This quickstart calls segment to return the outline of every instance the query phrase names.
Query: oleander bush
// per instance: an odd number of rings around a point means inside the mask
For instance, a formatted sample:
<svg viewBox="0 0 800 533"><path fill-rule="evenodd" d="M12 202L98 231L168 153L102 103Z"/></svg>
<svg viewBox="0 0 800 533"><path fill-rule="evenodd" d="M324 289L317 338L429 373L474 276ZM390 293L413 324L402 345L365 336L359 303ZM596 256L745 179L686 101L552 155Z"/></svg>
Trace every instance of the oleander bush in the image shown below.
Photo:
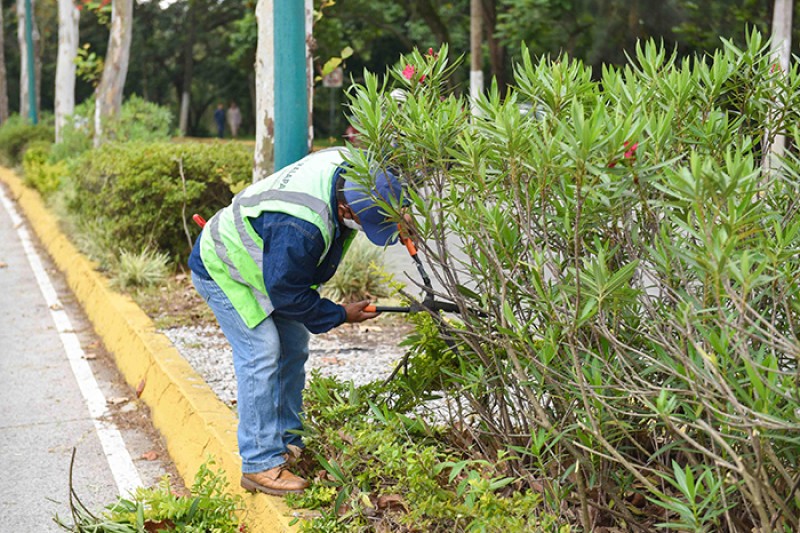
<svg viewBox="0 0 800 533"><path fill-rule="evenodd" d="M68 209L84 228L96 227L103 235L98 238L113 246L112 254L118 257L121 249L138 254L145 249L166 254L175 263L184 263L191 249L190 243L199 233L199 228L191 222L192 213L197 213L208 218L231 201L234 192L252 179L252 153L248 147L229 143L212 143L128 142L107 144L85 153L74 165Z"/></svg>
<svg viewBox="0 0 800 533"><path fill-rule="evenodd" d="M800 162L796 155L800 79L796 65L787 73L776 67L760 34L753 31L744 50L728 43L712 56L681 59L654 43L642 43L625 68L605 67L599 73L568 57L534 59L524 49L512 89L501 95L495 85L471 107L465 98L449 92L447 51L410 54L384 78L369 73L350 95L352 120L369 149L350 152L353 173L368 181L368 167L390 166L409 178L411 208L427 268L462 310L460 322L438 321L436 351L412 345L410 363L441 361L439 380L416 379L419 398L440 391L448 408L437 422L454 430L437 435L467 458L504 464L503 475L515 479L514 494L541 494L540 510L589 532L602 527L704 531L796 531L800 526L800 408L798 359L800 355ZM778 134L787 136L785 158L773 161L768 154ZM470 487L501 475L479 469ZM389 89L404 88L405 102L389 97ZM439 522L462 531L452 517ZM396 394L388 390L382 400L390 404ZM384 205L399 220L398 206ZM385 460L371 464L379 473ZM376 458L375 446L365 456Z"/></svg>

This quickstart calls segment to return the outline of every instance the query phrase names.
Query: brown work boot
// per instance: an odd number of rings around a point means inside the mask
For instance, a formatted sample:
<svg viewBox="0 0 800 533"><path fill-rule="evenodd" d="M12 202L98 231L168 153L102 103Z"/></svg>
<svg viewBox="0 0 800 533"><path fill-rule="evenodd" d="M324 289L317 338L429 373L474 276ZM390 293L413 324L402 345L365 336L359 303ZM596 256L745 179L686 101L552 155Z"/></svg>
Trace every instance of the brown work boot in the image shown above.
<svg viewBox="0 0 800 533"><path fill-rule="evenodd" d="M243 474L240 482L242 487L251 492L257 491L272 495L281 496L291 493L296 494L301 494L309 485L308 481L300 477L293 474L286 469L286 465L283 464L271 469L257 473L249 474Z"/></svg>

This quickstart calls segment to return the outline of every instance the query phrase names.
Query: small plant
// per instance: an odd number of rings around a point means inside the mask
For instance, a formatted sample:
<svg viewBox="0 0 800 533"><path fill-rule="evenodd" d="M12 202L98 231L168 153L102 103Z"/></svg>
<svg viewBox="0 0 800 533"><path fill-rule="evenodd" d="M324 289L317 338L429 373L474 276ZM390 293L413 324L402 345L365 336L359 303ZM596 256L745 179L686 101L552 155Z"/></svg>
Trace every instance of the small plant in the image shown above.
<svg viewBox="0 0 800 533"><path fill-rule="evenodd" d="M168 266L169 259L167 255L145 248L139 254L121 250L118 263L112 282L115 287L123 290L133 287L147 287L156 285L164 281L168 274Z"/></svg>
<svg viewBox="0 0 800 533"><path fill-rule="evenodd" d="M48 160L51 144L46 141L34 141L28 145L23 157L22 161L24 180L25 184L33 187L37 190L46 198L53 194L59 187L64 176L68 175L68 168L63 162L51 163Z"/></svg>
<svg viewBox="0 0 800 533"><path fill-rule="evenodd" d="M735 504L731 503L726 507L721 504L726 500L721 496L737 487L733 486L726 490L723 479L717 477L712 469L706 466L698 467L702 472L696 479L692 467L688 465L683 469L676 461L673 461L673 476L663 473L658 474L680 493L681 498L665 494L660 498L648 498L654 503L672 513L676 517L670 522L658 524L661 528L683 531L719 531L719 517Z"/></svg>
<svg viewBox="0 0 800 533"><path fill-rule="evenodd" d="M75 533L139 533L145 531L186 531L226 533L236 533L243 531L236 513L244 507L240 496L227 493L229 484L221 470L215 471L210 468L216 463L209 458L199 469L189 495L178 495L171 489L169 477L164 477L156 487L138 488L131 498L120 497L99 514L92 513L80 500L72 485L72 477L75 454L74 449L70 469L70 508L73 524L69 525L56 515L54 519L55 523L65 530Z"/></svg>

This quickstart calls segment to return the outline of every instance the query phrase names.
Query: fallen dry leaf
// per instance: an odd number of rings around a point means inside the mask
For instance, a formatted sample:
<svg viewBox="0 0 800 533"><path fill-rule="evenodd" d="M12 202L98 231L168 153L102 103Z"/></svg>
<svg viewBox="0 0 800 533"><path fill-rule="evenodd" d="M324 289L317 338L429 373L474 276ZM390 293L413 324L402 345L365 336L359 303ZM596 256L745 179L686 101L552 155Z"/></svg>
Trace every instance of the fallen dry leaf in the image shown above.
<svg viewBox="0 0 800 533"><path fill-rule="evenodd" d="M141 459L149 461L153 461L157 459L158 459L158 453L155 451L151 450L141 455Z"/></svg>
<svg viewBox="0 0 800 533"><path fill-rule="evenodd" d="M0 262L0 268L7 268L8 266L8 264L4 262Z"/></svg>
<svg viewBox="0 0 800 533"><path fill-rule="evenodd" d="M84 358L87 360L93 360L97 359L97 355L98 354L89 352L90 353L85 353Z"/></svg>
<svg viewBox="0 0 800 533"><path fill-rule="evenodd" d="M341 430L338 431L338 436L346 443L350 445L354 445L354 440L352 436L348 434Z"/></svg>
<svg viewBox="0 0 800 533"><path fill-rule="evenodd" d="M140 398L143 391L145 387L146 380L147 379L143 378L142 379L139 383L136 389L136 398Z"/></svg>
<svg viewBox="0 0 800 533"><path fill-rule="evenodd" d="M49 306L51 310L52 310L56 311L64 309L63 308L62 304L56 303Z"/></svg>
<svg viewBox="0 0 800 533"><path fill-rule="evenodd" d="M377 500L377 504L378 508L383 509L401 509L405 511L408 511L406 504L403 499L401 495L397 494L393 494L389 495L383 495L379 496Z"/></svg>
<svg viewBox="0 0 800 533"><path fill-rule="evenodd" d="M107 403L111 405L118 405L123 404L129 401L129 398L125 397L115 397L107 400Z"/></svg>

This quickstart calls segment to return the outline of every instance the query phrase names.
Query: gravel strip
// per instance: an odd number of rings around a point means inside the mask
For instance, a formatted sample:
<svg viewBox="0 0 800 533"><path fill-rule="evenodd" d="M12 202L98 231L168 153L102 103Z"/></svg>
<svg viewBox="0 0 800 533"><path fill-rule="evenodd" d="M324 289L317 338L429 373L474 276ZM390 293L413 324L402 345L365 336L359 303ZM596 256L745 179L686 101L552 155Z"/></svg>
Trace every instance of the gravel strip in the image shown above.
<svg viewBox="0 0 800 533"><path fill-rule="evenodd" d="M344 381L353 381L357 386L388 377L405 350L397 345L411 329L408 324L394 320L377 319L375 324L346 324L321 335L312 335L309 346L309 359L306 365L307 375L317 368L322 376L332 376ZM230 347L218 326L186 326L161 330L196 371L203 377L220 399L229 406L235 404L237 388Z"/></svg>

